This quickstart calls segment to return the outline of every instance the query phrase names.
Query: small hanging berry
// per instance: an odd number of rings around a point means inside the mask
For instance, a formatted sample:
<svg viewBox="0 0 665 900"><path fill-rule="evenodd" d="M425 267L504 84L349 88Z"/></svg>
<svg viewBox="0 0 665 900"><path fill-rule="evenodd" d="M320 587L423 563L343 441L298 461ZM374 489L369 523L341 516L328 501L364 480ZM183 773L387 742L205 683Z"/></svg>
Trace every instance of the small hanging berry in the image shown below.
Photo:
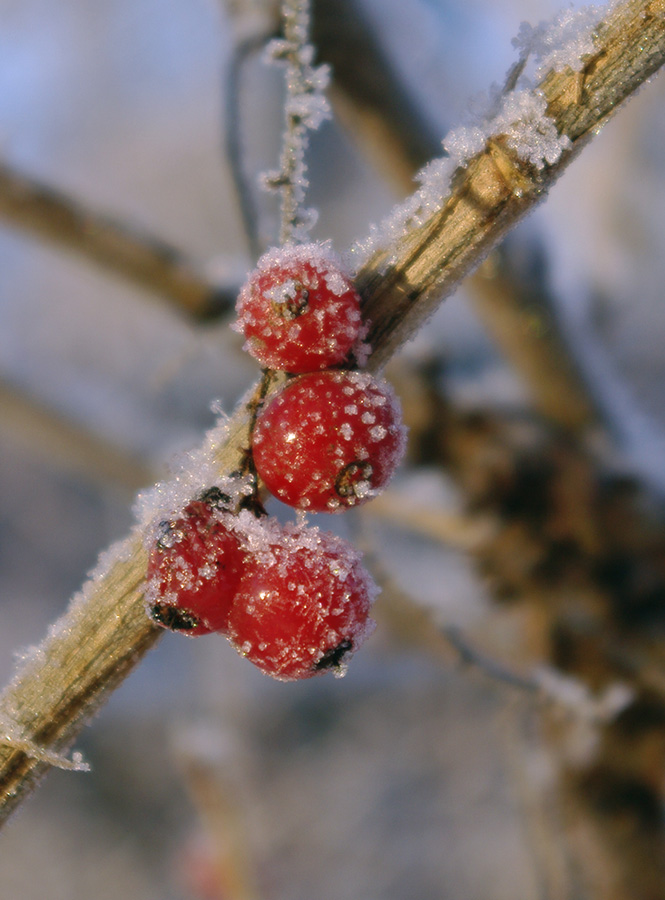
<svg viewBox="0 0 665 900"><path fill-rule="evenodd" d="M358 339L361 325L360 298L332 252L324 245L309 243L270 250L261 259L241 291L237 304L238 319L233 327L247 338L245 348L263 367L296 373L322 370L342 363Z"/></svg>
<svg viewBox="0 0 665 900"><path fill-rule="evenodd" d="M245 554L237 535L233 529L234 517L215 508L214 500L200 500L192 501L179 517L159 523L159 534L150 550L145 598L148 614L155 623L171 630L194 636L215 632L226 633L229 614L245 564Z"/></svg>
<svg viewBox="0 0 665 900"><path fill-rule="evenodd" d="M388 483L404 453L405 432L397 399L387 383L363 372L330 370L325 372L303 375L290 381L258 416L253 439L253 452L256 469L270 491L287 505L312 512L335 512L367 501Z"/></svg>
<svg viewBox="0 0 665 900"><path fill-rule="evenodd" d="M340 538L317 529L286 526L280 540L255 557L242 578L229 618L229 637L241 654L267 674L282 680L293 680L307 678L330 671L342 675L348 658L372 631L375 624L368 614L377 589L355 550Z"/></svg>

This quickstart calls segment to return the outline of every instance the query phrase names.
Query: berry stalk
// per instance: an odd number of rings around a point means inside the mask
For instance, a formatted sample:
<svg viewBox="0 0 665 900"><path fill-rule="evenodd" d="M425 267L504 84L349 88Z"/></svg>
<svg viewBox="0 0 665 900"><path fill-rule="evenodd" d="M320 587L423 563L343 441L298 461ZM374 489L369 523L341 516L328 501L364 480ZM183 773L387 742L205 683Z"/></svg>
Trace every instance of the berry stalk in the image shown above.
<svg viewBox="0 0 665 900"><path fill-rule="evenodd" d="M310 24L310 0L284 0L282 7L283 38L271 42L267 49L269 59L276 64L284 64L286 71L285 125L279 171L265 174L264 183L268 189L280 191L281 197L279 244L303 243L316 220L316 210L304 208L305 193L309 183L306 176L305 154L309 141L309 132L316 129L331 116L330 108L323 92L330 80L327 66L313 66L314 48L309 42Z"/></svg>

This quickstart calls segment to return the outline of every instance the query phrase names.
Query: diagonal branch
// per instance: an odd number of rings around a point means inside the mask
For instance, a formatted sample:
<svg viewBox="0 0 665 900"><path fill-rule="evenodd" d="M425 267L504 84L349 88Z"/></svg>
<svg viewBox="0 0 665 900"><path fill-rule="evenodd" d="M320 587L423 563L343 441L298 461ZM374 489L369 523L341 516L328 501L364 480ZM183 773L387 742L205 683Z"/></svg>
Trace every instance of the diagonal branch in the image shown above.
<svg viewBox="0 0 665 900"><path fill-rule="evenodd" d="M235 301L236 286L219 286L214 284L179 250L162 239L93 210L57 189L20 173L6 163L0 163L0 219L9 225L75 254L143 288L166 297L176 308L200 320L214 318L232 309Z"/></svg>
<svg viewBox="0 0 665 900"><path fill-rule="evenodd" d="M665 62L665 0L633 0L620 6L598 30L596 52L586 59L583 71L549 72L533 93L544 97L547 103L546 113L559 136L569 138L569 148L562 150L557 162L538 167L520 157L501 131L489 136L483 149L453 175L452 185L429 215L423 207L404 217L401 234L388 241L379 240L358 274L358 285L365 301L365 312L372 325L368 339L374 348L371 365L377 369L410 337L444 297L449 295L463 277L473 271L500 239L538 204L559 175L626 99ZM387 233L395 230L391 221Z"/></svg>
<svg viewBox="0 0 665 900"><path fill-rule="evenodd" d="M500 133L491 137L482 150L455 174L450 191L435 208L420 214L419 221L407 221L400 235L377 244L358 274L367 316L371 320L372 368L380 368L462 278L472 270L494 244L542 198L553 181L619 105L665 61L665 0L629 0L599 29L595 54L587 60L581 85L576 73L552 73L540 84L558 133L567 135L572 145L555 163L539 169L521 159ZM10 724L12 733L54 752L63 752L106 697L129 672L159 635L143 612L142 591L146 560L138 532L110 558L105 571L97 574L0 698L0 719ZM0 748L0 818L5 818L50 766L11 745L10 736ZM246 440L247 414L242 407L223 431L209 436L208 441L218 441L215 457L220 473L229 473L238 467Z"/></svg>

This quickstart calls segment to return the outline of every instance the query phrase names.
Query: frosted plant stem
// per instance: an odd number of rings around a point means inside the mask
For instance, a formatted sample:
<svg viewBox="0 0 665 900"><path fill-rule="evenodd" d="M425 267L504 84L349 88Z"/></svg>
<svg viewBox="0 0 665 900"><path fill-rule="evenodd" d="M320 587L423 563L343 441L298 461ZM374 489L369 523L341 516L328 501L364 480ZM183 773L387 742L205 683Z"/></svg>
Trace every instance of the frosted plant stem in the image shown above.
<svg viewBox="0 0 665 900"><path fill-rule="evenodd" d="M106 571L98 573L72 601L66 614L54 624L43 643L21 663L15 676L0 697L0 825L51 767L47 753L63 756L81 729L92 717L108 696L126 677L164 632L146 616L143 595L147 558L141 534L134 532L119 546L113 547ZM242 405L228 424L226 441L216 451L216 461L220 470L229 473L239 470L244 460L247 443L248 411ZM34 745L35 751L27 753L15 738ZM2 729L12 735L13 741L2 742Z"/></svg>
<svg viewBox="0 0 665 900"><path fill-rule="evenodd" d="M303 208L307 186L305 155L309 140L309 132L317 129L330 115L330 109L322 91L328 85L329 74L326 66L312 66L314 49L309 42L310 18L310 0L284 0L282 7L283 39L274 41L268 47L273 62L284 64L286 68L285 122L279 170L265 176L265 187L279 191L281 196L279 241L281 245L304 242L316 218L315 211Z"/></svg>
<svg viewBox="0 0 665 900"><path fill-rule="evenodd" d="M303 147L306 131L301 119L296 113L288 111L288 100L287 107L283 149L281 159L281 171L283 182L281 188L280 231L279 238L280 244L284 245L292 239L296 225L299 209L304 198L305 168ZM283 7L284 35L285 40L296 48L306 43L309 31L309 0L285 0ZM292 97L302 90L302 73L294 49L288 54L286 88L288 97Z"/></svg>
<svg viewBox="0 0 665 900"><path fill-rule="evenodd" d="M142 595L146 561L140 538L136 536L127 541L123 560L116 563L85 597L85 601L73 602L68 612L52 629L44 643L22 666L0 700L0 719L12 735L17 734L37 747L61 755L66 752L80 729L94 714L106 696L122 681L159 637L159 630L150 622L143 608ZM13 741L0 743L0 821L4 820L51 766L46 757L34 752L28 753Z"/></svg>
<svg viewBox="0 0 665 900"><path fill-rule="evenodd" d="M217 317L233 308L238 285L219 287L211 283L202 271L178 249L160 238L105 215L51 186L24 175L5 163L0 162L0 220L32 236L40 238L59 248L76 254L100 267L164 298L181 311L201 320Z"/></svg>
<svg viewBox="0 0 665 900"><path fill-rule="evenodd" d="M371 323L371 369L379 369L408 338L437 303L450 294L461 278L469 273L504 234L535 206L561 172L625 99L665 62L665 0L628 0L599 25L595 51L581 73L550 73L539 84L548 101L548 112L560 133L568 136L572 145L555 164L536 170L517 157L497 135L453 179L450 193L421 223L410 225L396 238L376 247L358 273ZM133 534L108 565L85 589L0 696L0 718L20 739L61 756L82 727L155 642L160 632L145 616L142 593L147 559L139 535ZM15 746L0 745L0 820L4 820L50 766ZM248 411L242 406L229 422L226 440L215 453L220 475L233 473L241 467L246 447ZM649 665L662 688L665 665L659 647L643 647L644 664L634 676L637 682Z"/></svg>

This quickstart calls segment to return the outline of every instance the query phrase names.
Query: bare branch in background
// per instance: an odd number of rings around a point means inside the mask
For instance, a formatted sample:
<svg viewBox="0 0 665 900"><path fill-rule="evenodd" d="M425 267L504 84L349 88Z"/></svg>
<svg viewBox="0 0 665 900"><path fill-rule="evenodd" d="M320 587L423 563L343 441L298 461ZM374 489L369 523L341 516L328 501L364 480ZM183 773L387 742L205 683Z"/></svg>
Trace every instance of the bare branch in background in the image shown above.
<svg viewBox="0 0 665 900"><path fill-rule="evenodd" d="M366 300L366 311L372 323L373 369L381 367L418 326L424 317L522 216L526 214L577 152L621 102L665 61L664 3L631 0L615 11L607 26L599 30L597 51L586 67L583 91L574 73L547 76L541 86L549 100L549 112L561 134L566 134L574 146L555 164L534 172L498 135L455 176L450 196L423 223L407 228L400 237L377 248L359 273ZM160 633L144 613L142 595L146 558L139 535L134 535L110 559L107 570L96 577L21 670L0 699L0 718L11 723L23 739L58 753L64 750L110 691L127 675ZM4 819L49 767L30 758L22 750L0 746L0 786ZM242 460L247 434L247 412L242 408L232 418L215 455L220 475L237 470Z"/></svg>
<svg viewBox="0 0 665 900"><path fill-rule="evenodd" d="M155 236L93 210L59 190L20 173L4 162L0 167L0 219L6 224L70 252L167 300L178 310L203 321L215 318L233 309L237 285L218 286L212 283L196 265L175 247Z"/></svg>
<svg viewBox="0 0 665 900"><path fill-rule="evenodd" d="M470 299L488 331L524 380L536 409L552 422L571 430L582 430L590 426L602 426L614 432L614 412L604 406L591 388L584 371L562 329L557 302L550 289L544 250L534 245L520 248L508 239L486 262L473 277Z"/></svg>
<svg viewBox="0 0 665 900"><path fill-rule="evenodd" d="M131 495L155 480L155 473L151 467L92 433L89 429L68 422L61 416L13 386L0 381L0 402L3 435L26 447L30 453L42 457L51 464L75 472L80 476L121 486Z"/></svg>
<svg viewBox="0 0 665 900"><path fill-rule="evenodd" d="M544 423L495 411L461 410L434 386L431 372L423 372L423 384L431 386L426 432L413 434L412 449L416 463L441 466L461 489L470 531L474 515L481 523L493 522L493 529L479 527L465 549L497 605L522 625L510 663L537 658L600 695L618 685L629 692L630 702L598 733L583 736L580 756L579 737L558 726L543 735L550 749L556 750L569 846L582 872L597 874L596 853L607 854L611 864L604 869L610 888L597 896L654 898L663 896L662 843L665 837L659 811L663 802L663 780L652 777L665 763L662 727L665 716L665 652L663 648L663 616L665 592L665 507L635 479L607 468L577 442ZM589 833L583 846L575 839L580 829Z"/></svg>
<svg viewBox="0 0 665 900"><path fill-rule="evenodd" d="M413 175L431 159L441 153L441 137L417 108L394 68L388 55L377 41L376 32L370 25L356 0L313 0L313 16L312 35L321 61L330 64L332 72L331 98L337 116L352 138L366 146L368 158L394 182L404 194L413 190Z"/></svg>

